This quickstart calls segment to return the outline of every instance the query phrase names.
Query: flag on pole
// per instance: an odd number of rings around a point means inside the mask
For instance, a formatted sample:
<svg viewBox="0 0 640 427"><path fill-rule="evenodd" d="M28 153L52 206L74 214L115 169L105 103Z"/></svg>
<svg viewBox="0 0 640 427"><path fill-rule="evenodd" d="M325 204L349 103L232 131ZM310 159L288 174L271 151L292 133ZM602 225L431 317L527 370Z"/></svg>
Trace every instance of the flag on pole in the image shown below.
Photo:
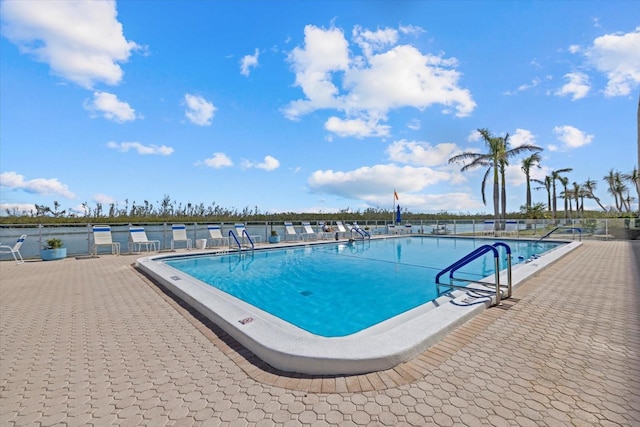
<svg viewBox="0 0 640 427"><path fill-rule="evenodd" d="M395 200L399 200L399 198L397 193L394 189L394 194Z"/></svg>

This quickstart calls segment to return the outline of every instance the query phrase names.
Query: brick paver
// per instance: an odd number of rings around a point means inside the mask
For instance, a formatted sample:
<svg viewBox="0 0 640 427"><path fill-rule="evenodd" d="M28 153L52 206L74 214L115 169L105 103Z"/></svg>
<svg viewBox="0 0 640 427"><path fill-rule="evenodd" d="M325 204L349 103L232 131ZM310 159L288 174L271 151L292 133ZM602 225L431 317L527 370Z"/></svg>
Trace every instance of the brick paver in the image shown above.
<svg viewBox="0 0 640 427"><path fill-rule="evenodd" d="M216 327L157 288L131 267L136 256L128 255L48 262L0 263L0 425L241 425L252 426L291 425L519 425L551 426L562 425L640 426L640 270L640 242L616 241L587 241L583 246L527 281L501 308L488 309L417 358L388 371L356 376L315 378L285 374L267 367Z"/></svg>

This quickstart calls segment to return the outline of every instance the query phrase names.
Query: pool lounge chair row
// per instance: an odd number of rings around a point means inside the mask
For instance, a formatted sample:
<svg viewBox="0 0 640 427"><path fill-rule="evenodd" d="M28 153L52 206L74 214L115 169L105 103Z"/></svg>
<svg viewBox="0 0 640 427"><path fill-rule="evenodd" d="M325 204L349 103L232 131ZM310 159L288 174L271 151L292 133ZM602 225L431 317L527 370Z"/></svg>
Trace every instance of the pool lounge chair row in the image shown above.
<svg viewBox="0 0 640 427"><path fill-rule="evenodd" d="M302 229L299 234L291 222L285 222L285 240L300 240L307 241L311 240L356 237L363 235L368 235L368 231L360 227L356 222L346 225L341 221L336 221L336 228L320 223L317 231L313 229L310 222L301 222ZM204 240L204 247L227 247L238 243L242 245L249 244L261 243L262 239L260 235L249 235L243 223L236 223L231 231L232 235L223 235L221 225L208 225L209 239L197 239ZM143 226L130 226L129 231L129 241L128 248L130 253L146 251L160 251L161 242L157 240L149 240ZM97 256L100 248L105 247L111 248L111 254L120 254L120 243L113 241L110 225L94 225L93 230L94 243L92 247L92 255ZM170 243L170 250L175 251L177 246L184 246L188 250L193 249L193 240L187 236L187 227L183 224L172 224L172 237ZM388 230L389 234L411 233L411 225L399 226L391 225Z"/></svg>
<svg viewBox="0 0 640 427"><path fill-rule="evenodd" d="M483 229L475 234L482 235L499 236L503 236L518 235L518 220L506 220L505 224L505 228L502 230L497 229L495 221L491 220L486 220L483 225Z"/></svg>
<svg viewBox="0 0 640 427"><path fill-rule="evenodd" d="M159 240L149 240L144 227L138 226L133 226L129 228L129 241L128 248L130 253L146 251L159 251L161 243ZM92 255L97 256L101 247L109 247L112 254L120 255L120 243L113 241L110 225L95 225L92 229L94 242L92 248ZM172 224L172 238L170 244L171 251L175 251L177 244L184 244L187 250L191 250L193 246L192 241L187 235L186 226L183 224ZM206 241L210 239L213 246L218 246L229 245L230 237L223 236L219 225L208 225L209 239L202 239ZM256 243L261 243L261 236L257 235L250 236L246 231L244 224L239 223L234 225L234 232L236 237L239 242L244 243L250 240Z"/></svg>

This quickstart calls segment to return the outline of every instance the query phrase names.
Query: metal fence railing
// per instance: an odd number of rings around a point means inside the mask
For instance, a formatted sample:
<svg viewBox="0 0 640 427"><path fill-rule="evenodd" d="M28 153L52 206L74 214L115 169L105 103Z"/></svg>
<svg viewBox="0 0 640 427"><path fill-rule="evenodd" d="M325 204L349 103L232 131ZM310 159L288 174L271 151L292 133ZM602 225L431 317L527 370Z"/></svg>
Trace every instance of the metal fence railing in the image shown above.
<svg viewBox="0 0 640 427"><path fill-rule="evenodd" d="M428 235L450 235L454 236L495 235L501 237L538 238L556 227L567 227L567 230L554 233L553 238L573 238L573 231L568 228L580 228L582 239L640 239L640 219L618 218L604 218L602 219L578 219L564 220L522 219L518 220L514 232L502 233L499 225L495 233L487 233L483 232L485 220L428 220L412 221L407 228L408 221L403 221L402 227L395 226L395 230ZM92 227L96 223L58 224L41 225L37 224L0 224L0 242L4 245L12 246L20 235L26 234L27 238L20 250L25 259L39 258L39 251L49 238L60 238L67 249L67 256L90 255L93 242ZM123 253L128 252L129 240L129 227L134 225L144 227L149 240L159 240L161 250L169 249L172 237L171 223L158 223L112 224L105 222L110 226L114 242L119 242ZM284 222L245 222L248 234L261 236L261 242L268 242L271 230L275 230L281 237L285 236ZM368 221L358 220L358 225L366 230L373 236L386 234L390 232L391 221ZM184 223L187 228L187 233L195 245L196 241L209 238L208 223ZM320 220L293 221L294 227L301 231L301 222L310 222L315 231L321 231L321 224L326 223L335 226L335 221ZM235 222L212 222L221 226L224 235L234 227ZM2 254L0 260L12 259L10 255Z"/></svg>

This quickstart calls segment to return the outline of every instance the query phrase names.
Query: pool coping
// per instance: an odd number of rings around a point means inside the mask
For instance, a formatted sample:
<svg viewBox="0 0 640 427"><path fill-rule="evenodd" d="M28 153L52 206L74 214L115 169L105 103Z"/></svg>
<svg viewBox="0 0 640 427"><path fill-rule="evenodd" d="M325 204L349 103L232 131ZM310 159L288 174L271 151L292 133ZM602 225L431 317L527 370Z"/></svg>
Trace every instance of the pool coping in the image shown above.
<svg viewBox="0 0 640 427"><path fill-rule="evenodd" d="M180 298L215 324L263 361L275 368L283 371L311 375L353 375L386 370L410 360L438 342L453 330L489 307L492 303L487 298L471 299L464 291L454 291L451 298L443 296L433 302L428 303L349 336L328 338L315 335L294 326L238 299L157 261L161 259L198 255L210 255L211 251L203 250L180 255L166 254L144 257L136 260L136 267ZM543 256L515 266L511 269L514 290L525 280L553 263L582 244L574 241L550 239L548 240L567 244L550 251ZM506 283L506 271L500 274L501 283ZM318 241L303 243L308 245L330 243ZM407 236L384 236L379 238L394 238ZM300 246L294 245L279 245L278 249L289 246ZM255 250L272 249L271 247L262 247ZM524 239L497 239L503 241ZM437 238L427 235L415 235L424 237ZM453 305L449 301L454 301L461 305Z"/></svg>

